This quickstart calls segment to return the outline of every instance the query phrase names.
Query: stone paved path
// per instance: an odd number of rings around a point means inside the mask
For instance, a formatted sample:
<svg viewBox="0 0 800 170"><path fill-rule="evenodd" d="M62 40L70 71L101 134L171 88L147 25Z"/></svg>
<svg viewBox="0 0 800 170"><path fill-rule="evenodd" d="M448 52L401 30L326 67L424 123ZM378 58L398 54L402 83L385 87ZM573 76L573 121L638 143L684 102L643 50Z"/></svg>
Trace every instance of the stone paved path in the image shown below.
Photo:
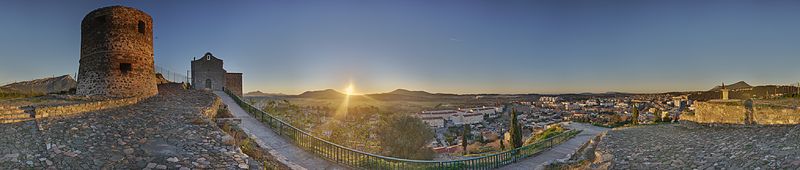
<svg viewBox="0 0 800 170"><path fill-rule="evenodd" d="M598 151L605 155L610 153L611 169L800 169L800 125L784 126L744 127L695 127L689 128L675 124L641 126L626 128L619 128L608 132L598 145Z"/></svg>
<svg viewBox="0 0 800 170"><path fill-rule="evenodd" d="M499 169L511 170L524 169L543 169L543 164L559 159L567 158L569 154L572 154L580 148L583 144L587 142L592 138L601 133L609 130L608 128L604 128L581 123L570 123L567 127L574 129L578 129L583 130L582 132L573 138L559 145L548 150L544 151L540 154L533 157L527 158L523 160L513 164L505 166Z"/></svg>
<svg viewBox="0 0 800 170"><path fill-rule="evenodd" d="M289 161L288 166L289 166L295 169L348 169L323 159L311 153L305 151L286 140L262 124L256 119L243 110L240 106L238 106L232 98L222 91L215 91L214 93L220 97L234 116L242 120L241 128L249 134L257 137L259 145L272 150L271 154L280 160L284 158L286 159L281 162Z"/></svg>
<svg viewBox="0 0 800 170"><path fill-rule="evenodd" d="M0 124L0 169L178 169L230 169L249 168L245 161L250 159L236 151L234 146L223 143L224 133L200 113L202 108L210 106L216 96L209 92L194 90L182 90L178 88L160 88L158 95L133 105L85 113L67 117L52 117L34 121L5 124Z"/></svg>

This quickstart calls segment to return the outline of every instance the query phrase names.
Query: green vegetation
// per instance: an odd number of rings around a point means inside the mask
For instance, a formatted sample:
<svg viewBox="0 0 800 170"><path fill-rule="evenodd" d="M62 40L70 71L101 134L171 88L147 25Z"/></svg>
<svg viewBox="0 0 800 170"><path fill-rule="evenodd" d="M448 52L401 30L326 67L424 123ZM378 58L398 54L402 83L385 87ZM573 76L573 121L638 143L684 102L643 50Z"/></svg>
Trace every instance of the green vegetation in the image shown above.
<svg viewBox="0 0 800 170"><path fill-rule="evenodd" d="M43 94L32 94L14 93L0 92L0 100L7 99L25 98L40 96Z"/></svg>
<svg viewBox="0 0 800 170"><path fill-rule="evenodd" d="M511 119L509 125L509 132L511 136L511 146L514 148L518 148L522 146L523 145L521 127L517 119L517 114L515 110L512 110L511 115Z"/></svg>
<svg viewBox="0 0 800 170"><path fill-rule="evenodd" d="M394 115L388 117L381 122L378 135L378 140L383 149L383 155L407 159L428 160L433 159L435 153L427 146L434 138L434 133L429 129L428 125L423 122L418 118L406 115Z"/></svg>
<svg viewBox="0 0 800 170"><path fill-rule="evenodd" d="M504 142L505 140L501 138L499 139L500 145L500 150L503 151L505 150L505 146Z"/></svg>
<svg viewBox="0 0 800 170"><path fill-rule="evenodd" d="M529 138L525 141L525 145L527 145L535 143L543 140L560 134L566 131L561 125L557 124L551 126L547 129L539 133L534 134L533 136Z"/></svg>

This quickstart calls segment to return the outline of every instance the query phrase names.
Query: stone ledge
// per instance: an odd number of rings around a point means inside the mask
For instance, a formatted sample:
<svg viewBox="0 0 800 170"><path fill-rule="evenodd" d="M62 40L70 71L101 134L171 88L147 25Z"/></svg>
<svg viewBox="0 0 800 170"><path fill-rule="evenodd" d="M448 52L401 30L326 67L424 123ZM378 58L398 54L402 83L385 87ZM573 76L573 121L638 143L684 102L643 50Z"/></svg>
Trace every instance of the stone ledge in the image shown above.
<svg viewBox="0 0 800 170"><path fill-rule="evenodd" d="M54 106L35 106L33 109L33 114L36 119L41 119L51 117L55 117L68 116L82 113L95 111L104 109L108 109L131 105L135 104L150 97L135 97L133 98L127 98L106 100L83 103L66 105Z"/></svg>

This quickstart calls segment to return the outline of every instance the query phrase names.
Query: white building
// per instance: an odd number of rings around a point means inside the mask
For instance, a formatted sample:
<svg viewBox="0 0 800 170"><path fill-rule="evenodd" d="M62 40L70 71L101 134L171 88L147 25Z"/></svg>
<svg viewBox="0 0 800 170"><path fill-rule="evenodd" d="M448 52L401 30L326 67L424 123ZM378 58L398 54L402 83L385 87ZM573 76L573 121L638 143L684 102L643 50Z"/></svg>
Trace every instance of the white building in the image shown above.
<svg viewBox="0 0 800 170"><path fill-rule="evenodd" d="M481 113L481 114L489 116L494 115L500 112L502 112L497 110L502 110L502 108L492 107L487 107L483 106L483 107L470 108L466 109L461 109L461 111L466 112Z"/></svg>
<svg viewBox="0 0 800 170"><path fill-rule="evenodd" d="M421 118L421 120L430 126L435 128L439 128L444 127L445 121L445 119L438 117L430 117L426 118Z"/></svg>
<svg viewBox="0 0 800 170"><path fill-rule="evenodd" d="M453 122L454 125L473 124L480 123L484 121L484 114L492 114L496 115L495 108L481 108L479 109L447 110L423 111L417 114L417 116L430 126L435 128L442 127L449 121Z"/></svg>
<svg viewBox="0 0 800 170"><path fill-rule="evenodd" d="M462 114L461 114L452 118L451 120L455 125L474 124L483 122L484 115L481 113L464 113Z"/></svg>
<svg viewBox="0 0 800 170"><path fill-rule="evenodd" d="M455 115L461 114L463 113L462 111L454 110L438 110L434 111L421 111L423 112L416 114L421 118L427 118L436 117L445 119L449 120L450 118L451 117Z"/></svg>
<svg viewBox="0 0 800 170"><path fill-rule="evenodd" d="M539 101L546 103L555 103L559 101L560 101L560 97L554 96L543 96L539 98Z"/></svg>

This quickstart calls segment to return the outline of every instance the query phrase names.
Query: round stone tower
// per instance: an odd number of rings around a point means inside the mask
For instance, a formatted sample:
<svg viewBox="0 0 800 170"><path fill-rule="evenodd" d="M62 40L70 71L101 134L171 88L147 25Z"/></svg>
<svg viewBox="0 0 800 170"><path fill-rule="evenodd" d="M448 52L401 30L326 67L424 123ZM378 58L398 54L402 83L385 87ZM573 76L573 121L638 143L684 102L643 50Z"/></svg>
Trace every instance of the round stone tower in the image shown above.
<svg viewBox="0 0 800 170"><path fill-rule="evenodd" d="M152 18L144 12L133 8L121 6L111 6L94 10L84 17L81 24L81 49L77 91L78 95L114 97L143 97L152 96L158 93L154 68Z"/></svg>

